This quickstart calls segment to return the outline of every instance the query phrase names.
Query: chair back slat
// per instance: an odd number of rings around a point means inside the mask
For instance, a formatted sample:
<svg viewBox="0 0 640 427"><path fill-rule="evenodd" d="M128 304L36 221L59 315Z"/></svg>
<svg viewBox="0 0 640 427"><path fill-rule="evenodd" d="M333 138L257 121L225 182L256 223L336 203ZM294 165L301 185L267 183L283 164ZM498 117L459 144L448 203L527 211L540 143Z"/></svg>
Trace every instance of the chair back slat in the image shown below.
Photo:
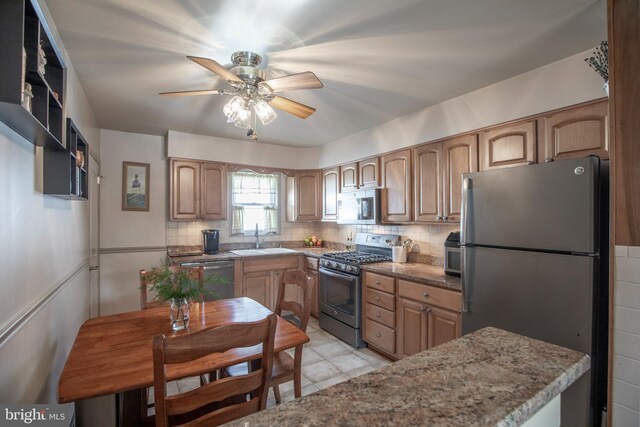
<svg viewBox="0 0 640 427"><path fill-rule="evenodd" d="M239 394L247 394L254 391L261 386L262 382L263 370L260 369L239 377L230 377L221 379L204 385L197 389L182 394L166 397L166 411L169 416L179 414L187 413L213 402L217 402Z"/></svg>
<svg viewBox="0 0 640 427"><path fill-rule="evenodd" d="M153 342L154 380L156 427L166 427L170 416L196 411L199 417L192 423L184 425L219 425L261 409L266 408L267 392L269 387L273 364L273 356L277 316L273 313L261 321L237 323L210 328L187 335L168 338L164 336L155 336ZM253 346L257 344L262 344L261 367L251 374L213 382L181 395L166 397L167 381L165 367L173 364L188 363L210 354L223 353L233 348ZM252 392L253 399L247 402L231 404L223 409L218 409L203 416L199 412L214 403L223 401L230 396L245 395Z"/></svg>
<svg viewBox="0 0 640 427"><path fill-rule="evenodd" d="M229 422L257 412L260 410L259 403L259 399L254 398L248 401L240 403L232 407L226 407L207 414L197 419L180 425L182 427L215 426L228 423Z"/></svg>

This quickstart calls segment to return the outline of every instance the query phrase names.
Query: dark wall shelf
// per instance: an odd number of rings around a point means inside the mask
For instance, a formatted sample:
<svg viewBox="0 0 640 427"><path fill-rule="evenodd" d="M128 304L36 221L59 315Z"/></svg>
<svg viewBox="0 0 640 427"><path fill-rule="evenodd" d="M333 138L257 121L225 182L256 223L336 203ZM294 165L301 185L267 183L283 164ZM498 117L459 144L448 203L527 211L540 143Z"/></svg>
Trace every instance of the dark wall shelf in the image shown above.
<svg viewBox="0 0 640 427"><path fill-rule="evenodd" d="M44 194L51 195L62 198L76 200L88 200L88 178L89 148L87 142L71 119L67 119L66 138L66 150L60 150L54 147L44 146Z"/></svg>
<svg viewBox="0 0 640 427"><path fill-rule="evenodd" d="M0 58L0 120L26 139L36 145L63 150L65 138L64 103L66 76L66 71L53 40L46 30L47 26L38 16L39 9L35 0L1 0L0 5ZM30 84L32 89L31 112L23 103L24 83ZM39 48L44 52L46 63L43 70L39 65ZM23 48L26 53L26 60L23 68Z"/></svg>

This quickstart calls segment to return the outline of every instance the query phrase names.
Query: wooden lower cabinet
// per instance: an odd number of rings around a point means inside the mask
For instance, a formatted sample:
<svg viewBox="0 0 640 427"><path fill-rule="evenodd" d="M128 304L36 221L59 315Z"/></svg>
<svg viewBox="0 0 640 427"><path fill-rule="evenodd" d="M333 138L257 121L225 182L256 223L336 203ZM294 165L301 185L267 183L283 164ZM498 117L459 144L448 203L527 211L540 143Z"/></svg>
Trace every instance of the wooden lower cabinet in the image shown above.
<svg viewBox="0 0 640 427"><path fill-rule="evenodd" d="M432 309L428 311L427 329L428 327L427 342L427 349L437 346L460 336L461 324L461 316L459 313L435 307L429 307Z"/></svg>
<svg viewBox="0 0 640 427"><path fill-rule="evenodd" d="M396 355L395 304L395 279L390 277L366 271L364 273L362 302L363 306L362 321L363 335L363 339L371 347L395 359Z"/></svg>
<svg viewBox="0 0 640 427"><path fill-rule="evenodd" d="M421 303L404 298L399 298L397 307L398 321L398 333L397 342L398 340L397 354L399 359L413 355L427 349L428 343L428 319L426 310L428 307Z"/></svg>
<svg viewBox="0 0 640 427"><path fill-rule="evenodd" d="M299 256L288 256L284 257L265 257L249 258L243 261L239 269L242 275L242 295L253 299L271 310L275 309L277 302L279 285L281 280L281 272L284 270L297 270L300 265ZM285 289L285 299L293 300L303 304L302 293L296 288L292 286Z"/></svg>
<svg viewBox="0 0 640 427"><path fill-rule="evenodd" d="M395 359L401 359L431 348L461 336L460 293L455 291L369 272L365 272L363 288L363 337L370 347Z"/></svg>
<svg viewBox="0 0 640 427"><path fill-rule="evenodd" d="M310 257L304 257L304 268L306 273L311 276L313 280L311 288L311 306L310 313L312 317L318 318L319 314L319 305L318 284L319 286L318 277L318 259Z"/></svg>

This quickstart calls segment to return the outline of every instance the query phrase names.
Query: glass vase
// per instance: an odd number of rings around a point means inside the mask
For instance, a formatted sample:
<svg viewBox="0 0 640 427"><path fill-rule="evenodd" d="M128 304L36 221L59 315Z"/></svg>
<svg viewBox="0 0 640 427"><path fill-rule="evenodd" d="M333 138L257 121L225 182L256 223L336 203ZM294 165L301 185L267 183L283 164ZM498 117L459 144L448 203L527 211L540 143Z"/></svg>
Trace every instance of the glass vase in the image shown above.
<svg viewBox="0 0 640 427"><path fill-rule="evenodd" d="M172 298L171 301L170 310L171 326L172 330L177 331L182 330L188 328L190 315L189 301L185 298Z"/></svg>

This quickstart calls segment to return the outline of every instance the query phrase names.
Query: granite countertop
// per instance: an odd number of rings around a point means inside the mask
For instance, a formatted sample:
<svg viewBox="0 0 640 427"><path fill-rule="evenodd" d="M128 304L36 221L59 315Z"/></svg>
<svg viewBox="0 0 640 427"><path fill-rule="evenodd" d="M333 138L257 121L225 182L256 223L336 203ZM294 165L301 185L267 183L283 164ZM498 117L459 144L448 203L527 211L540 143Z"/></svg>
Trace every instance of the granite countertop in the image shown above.
<svg viewBox="0 0 640 427"><path fill-rule="evenodd" d="M362 267L363 270L382 274L391 275L403 279L425 284L437 286L452 290L461 291L461 281L459 277L445 275L444 270L442 266L436 266L419 263L403 263L383 262L381 263L367 264Z"/></svg>
<svg viewBox="0 0 640 427"><path fill-rule="evenodd" d="M385 367L301 398L243 418L228 424L234 426L291 426L398 425L461 426L515 426L520 425L567 388L590 368L590 358L581 353L493 328L486 328L394 363Z"/></svg>

